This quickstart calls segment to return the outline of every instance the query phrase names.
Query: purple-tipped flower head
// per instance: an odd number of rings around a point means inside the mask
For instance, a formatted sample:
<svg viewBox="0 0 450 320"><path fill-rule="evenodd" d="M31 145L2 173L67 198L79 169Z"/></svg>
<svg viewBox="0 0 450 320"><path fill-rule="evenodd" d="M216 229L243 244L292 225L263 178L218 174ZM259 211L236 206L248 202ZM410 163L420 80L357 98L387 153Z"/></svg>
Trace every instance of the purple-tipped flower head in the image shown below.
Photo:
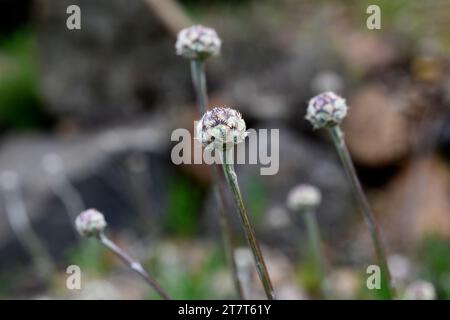
<svg viewBox="0 0 450 320"><path fill-rule="evenodd" d="M198 123L197 126L197 139L206 147L212 147L221 150L230 148L243 141L247 135L245 122L238 111L227 107L217 107L206 112Z"/></svg>
<svg viewBox="0 0 450 320"><path fill-rule="evenodd" d="M89 209L84 211L78 215L75 222L76 228L79 233L83 236L89 237L93 236L97 236L105 230L107 224L103 214L95 209Z"/></svg>
<svg viewBox="0 0 450 320"><path fill-rule="evenodd" d="M205 27L200 25L196 25L184 29L179 32L176 44L176 53L188 59L205 59L220 53L221 45L221 41L214 29Z"/></svg>
<svg viewBox="0 0 450 320"><path fill-rule="evenodd" d="M345 99L330 91L322 93L310 99L307 110L306 119L311 122L311 123L315 129L334 126L340 124L346 115L348 108Z"/></svg>

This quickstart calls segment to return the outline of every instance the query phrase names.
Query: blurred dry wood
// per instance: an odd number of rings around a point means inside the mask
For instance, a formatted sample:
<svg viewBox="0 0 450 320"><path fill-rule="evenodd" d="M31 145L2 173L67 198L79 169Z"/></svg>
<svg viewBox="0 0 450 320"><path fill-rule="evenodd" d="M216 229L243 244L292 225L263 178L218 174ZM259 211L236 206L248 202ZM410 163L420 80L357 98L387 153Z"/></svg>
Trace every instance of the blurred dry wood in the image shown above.
<svg viewBox="0 0 450 320"><path fill-rule="evenodd" d="M181 7L176 1L172 0L145 0L145 2L171 34L176 37L180 30L193 24L189 17L185 13Z"/></svg>

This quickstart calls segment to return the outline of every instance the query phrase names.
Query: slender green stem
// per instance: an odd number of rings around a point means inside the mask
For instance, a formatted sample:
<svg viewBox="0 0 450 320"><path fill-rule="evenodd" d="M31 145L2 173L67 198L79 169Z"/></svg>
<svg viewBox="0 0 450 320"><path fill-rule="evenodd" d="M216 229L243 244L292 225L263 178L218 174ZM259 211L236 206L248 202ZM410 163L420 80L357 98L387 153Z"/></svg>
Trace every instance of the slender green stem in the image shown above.
<svg viewBox="0 0 450 320"><path fill-rule="evenodd" d="M317 222L316 214L311 211L307 211L303 213L307 230L311 254L314 262L316 271L319 278L321 292L323 297L327 297L327 292L326 292L324 279L325 277L324 264L322 256L321 247L321 243L320 234Z"/></svg>
<svg viewBox="0 0 450 320"><path fill-rule="evenodd" d="M219 210L220 214L220 224L222 229L223 245L224 243L225 252L231 268L234 284L240 298L245 299L244 293L240 279L238 276L237 266L236 261L234 255L234 245L231 228L231 223L229 218L226 213L231 211L224 209L228 208L226 200L224 197L225 193L222 177L220 177L220 172L217 165L214 165L213 171L213 178L216 183L214 189L216 199L220 206Z"/></svg>
<svg viewBox="0 0 450 320"><path fill-rule="evenodd" d="M262 253L256 238L255 232L250 221L248 214L244 205L237 178L232 162L228 160L227 150L224 150L222 154L223 170L232 191L240 216L243 228L254 257L258 273L268 299L275 299L274 291Z"/></svg>
<svg viewBox="0 0 450 320"><path fill-rule="evenodd" d="M197 100L200 113L202 114L206 112L208 108L208 102L207 89L204 62L203 60L193 59L191 61L191 76Z"/></svg>
<svg viewBox="0 0 450 320"><path fill-rule="evenodd" d="M392 299L393 295L391 285L391 278L388 266L384 247L379 228L376 222L368 201L358 178L349 152L346 146L342 131L339 126L333 126L328 129L348 177L349 178L366 223L368 227L374 244L375 250L382 274L382 283L386 293L386 298Z"/></svg>
<svg viewBox="0 0 450 320"><path fill-rule="evenodd" d="M171 300L170 296L164 291L161 287L145 270L139 262L133 259L123 250L117 246L114 242L109 239L102 233L99 235L99 239L102 244L110 250L116 255L124 262L135 272L145 280L164 300Z"/></svg>
<svg viewBox="0 0 450 320"><path fill-rule="evenodd" d="M226 212L230 212L228 204L226 200L224 183L223 178L217 165L214 165L212 172L213 181L216 200L219 205L220 223L222 231L222 236L224 245L225 253L229 262L235 287L238 294L241 299L244 299L244 296L241 283L237 273L237 267L234 255L234 251L235 247L233 241L233 237L230 218ZM204 114L208 108L208 99L204 61L195 59L191 61L191 75L197 101L198 109L200 114Z"/></svg>

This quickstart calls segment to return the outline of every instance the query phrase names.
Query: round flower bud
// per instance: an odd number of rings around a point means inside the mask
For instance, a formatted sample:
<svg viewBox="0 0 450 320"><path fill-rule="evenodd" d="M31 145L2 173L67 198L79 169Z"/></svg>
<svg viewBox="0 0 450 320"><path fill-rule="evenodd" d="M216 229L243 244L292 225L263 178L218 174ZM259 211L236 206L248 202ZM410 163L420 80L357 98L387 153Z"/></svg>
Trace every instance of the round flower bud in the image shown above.
<svg viewBox="0 0 450 320"><path fill-rule="evenodd" d="M214 29L205 27L200 25L196 25L184 29L179 32L175 47L177 54L189 59L205 59L209 57L220 53L221 45L221 41Z"/></svg>
<svg viewBox="0 0 450 320"><path fill-rule="evenodd" d="M220 150L228 149L243 141L247 135L245 122L239 112L233 109L225 107L217 107L206 112L197 124L197 139L206 147L213 147Z"/></svg>
<svg viewBox="0 0 450 320"><path fill-rule="evenodd" d="M107 224L103 214L95 209L89 209L79 214L75 221L76 228L79 233L83 236L89 237L93 236L97 236L103 232Z"/></svg>
<svg viewBox="0 0 450 320"><path fill-rule="evenodd" d="M310 99L307 109L307 113L305 118L310 121L314 128L317 129L324 127L328 127L338 125L342 122L343 118L346 116L348 107L347 106L345 99L339 96L333 92L329 91L320 94Z"/></svg>
<svg viewBox="0 0 450 320"><path fill-rule="evenodd" d="M287 206L290 210L295 211L308 211L315 210L320 204L322 196L320 190L314 186L305 184L301 184L293 188L289 193L287 199Z"/></svg>
<svg viewBox="0 0 450 320"><path fill-rule="evenodd" d="M436 293L434 285L427 281L419 280L412 283L406 288L405 293L405 299L410 300L432 300L436 299Z"/></svg>

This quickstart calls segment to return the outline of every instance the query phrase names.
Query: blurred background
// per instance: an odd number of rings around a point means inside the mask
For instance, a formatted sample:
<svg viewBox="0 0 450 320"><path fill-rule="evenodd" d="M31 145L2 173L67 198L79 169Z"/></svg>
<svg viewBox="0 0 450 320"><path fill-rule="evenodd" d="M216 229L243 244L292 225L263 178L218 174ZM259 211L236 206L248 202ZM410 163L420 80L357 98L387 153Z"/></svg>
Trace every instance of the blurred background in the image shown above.
<svg viewBox="0 0 450 320"><path fill-rule="evenodd" d="M237 170L244 197L253 219L278 296L285 299L320 298L316 273L307 256L303 219L286 208L287 193L299 183L310 183L321 189L324 198L317 212L322 237L328 285L334 299L378 299L377 292L366 289L366 267L374 262L371 241L331 142L322 131L313 131L304 118L308 98L324 90L333 90L346 97L351 109L343 127L357 169L384 233L392 272L399 287L406 287L420 279L433 283L438 299L450 299L450 58L450 1L379 0L375 1L224 0L0 0L0 297L35 299L134 299L157 298L151 289L94 240L78 238L72 223L79 212L92 206L104 213L109 224L107 234L141 262L176 299L237 298L222 247L216 204L212 195L209 168L203 165L173 165L170 159L172 129L192 127L197 118L188 61L175 55L174 45L177 31L196 22L215 28L223 41L222 55L206 62L211 105L229 105L241 111L248 128L280 128L280 171L274 176L260 176L258 165L238 165ZM66 289L66 267L75 264L82 268L82 290ZM366 9L371 3L381 7L381 30L368 30ZM81 8L81 30L68 30L66 8L73 3ZM251 297L263 297L254 269L249 268ZM246 246L236 212L232 212L236 246Z"/></svg>

